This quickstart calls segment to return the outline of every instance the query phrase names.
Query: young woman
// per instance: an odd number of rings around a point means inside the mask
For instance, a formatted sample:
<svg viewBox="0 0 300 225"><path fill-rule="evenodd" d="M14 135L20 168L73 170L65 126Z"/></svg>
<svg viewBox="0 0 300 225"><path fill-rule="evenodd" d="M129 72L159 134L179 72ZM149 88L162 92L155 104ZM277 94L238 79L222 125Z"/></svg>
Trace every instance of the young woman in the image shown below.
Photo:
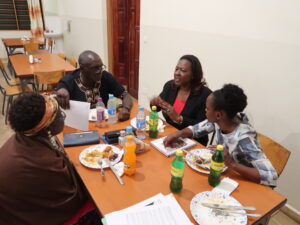
<svg viewBox="0 0 300 225"><path fill-rule="evenodd" d="M159 96L155 97L150 101L150 105L157 105L158 110L162 109L163 115L168 123L180 130L187 127L187 126L196 124L206 119L205 112L205 105L206 99L211 92L211 90L207 87L203 77L203 73L201 64L198 58L192 55L183 55L180 59L176 66L174 74L174 79L167 82ZM197 138L197 141L206 146L209 137L207 135Z"/></svg>
<svg viewBox="0 0 300 225"><path fill-rule="evenodd" d="M180 137L200 137L216 130L216 142L224 146L225 163L228 168L234 170L249 180L266 185L272 186L276 186L276 181L278 177L276 171L269 160L267 159L260 146L257 139L257 133L248 122L247 116L242 112L247 104L247 98L242 89L235 85L231 84L223 85L223 88L213 92L207 99L206 104L206 112L207 120L170 135L164 140L164 145L169 146Z"/></svg>

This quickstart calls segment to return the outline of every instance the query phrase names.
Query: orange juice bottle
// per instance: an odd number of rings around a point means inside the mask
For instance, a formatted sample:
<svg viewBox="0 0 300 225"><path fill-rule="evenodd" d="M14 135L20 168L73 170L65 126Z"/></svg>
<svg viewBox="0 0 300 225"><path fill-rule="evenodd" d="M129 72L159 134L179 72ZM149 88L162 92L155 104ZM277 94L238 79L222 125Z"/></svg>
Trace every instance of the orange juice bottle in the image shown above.
<svg viewBox="0 0 300 225"><path fill-rule="evenodd" d="M127 140L124 146L125 152L124 156L124 160L123 160L125 165L124 166L124 173L127 175L132 175L135 173L136 167L136 155L135 151L136 147L136 143L134 142L133 137L132 135L128 135L127 138Z"/></svg>

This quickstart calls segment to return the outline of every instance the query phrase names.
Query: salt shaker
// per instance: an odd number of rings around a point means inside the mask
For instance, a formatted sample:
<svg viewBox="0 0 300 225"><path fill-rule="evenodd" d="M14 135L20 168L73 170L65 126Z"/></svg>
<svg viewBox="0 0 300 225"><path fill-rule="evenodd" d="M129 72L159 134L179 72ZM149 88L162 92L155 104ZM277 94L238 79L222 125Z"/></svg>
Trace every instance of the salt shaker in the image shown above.
<svg viewBox="0 0 300 225"><path fill-rule="evenodd" d="M118 144L122 147L123 147L126 141L125 132L125 130L121 130L120 132L120 136L118 138Z"/></svg>

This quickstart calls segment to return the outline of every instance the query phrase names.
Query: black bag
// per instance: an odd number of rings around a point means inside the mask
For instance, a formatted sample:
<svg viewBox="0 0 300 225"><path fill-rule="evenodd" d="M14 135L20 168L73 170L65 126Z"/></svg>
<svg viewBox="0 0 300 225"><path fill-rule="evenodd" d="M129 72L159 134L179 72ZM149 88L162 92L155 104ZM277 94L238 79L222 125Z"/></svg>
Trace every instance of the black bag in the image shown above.
<svg viewBox="0 0 300 225"><path fill-rule="evenodd" d="M104 133L105 138L108 143L111 144L117 144L118 142L118 138L120 135L120 131L125 129L119 129L121 130L117 130Z"/></svg>
<svg viewBox="0 0 300 225"><path fill-rule="evenodd" d="M97 144L101 141L100 140L98 131L90 131L86 132L74 133L64 134L64 147L77 146L82 145Z"/></svg>

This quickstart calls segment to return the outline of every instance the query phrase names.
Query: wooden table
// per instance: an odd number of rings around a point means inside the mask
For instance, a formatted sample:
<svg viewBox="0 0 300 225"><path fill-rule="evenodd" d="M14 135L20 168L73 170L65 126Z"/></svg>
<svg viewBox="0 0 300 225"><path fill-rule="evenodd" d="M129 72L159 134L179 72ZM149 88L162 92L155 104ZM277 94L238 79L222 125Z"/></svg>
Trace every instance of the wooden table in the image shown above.
<svg viewBox="0 0 300 225"><path fill-rule="evenodd" d="M32 80L34 72L47 72L59 70L65 70L66 72L70 72L76 69L76 68L69 63L64 60L56 54L36 54L38 55L34 55L34 57L40 58L42 62L31 64L29 62L29 56L27 55L17 55L9 56L9 58L12 64L14 71L15 75L19 78L20 78L20 82L23 92L25 91L25 88L29 81Z"/></svg>
<svg viewBox="0 0 300 225"><path fill-rule="evenodd" d="M19 38L6 38L2 40L5 46L8 56L12 55L16 48L24 48L24 45L30 42L35 42L39 43L40 46L43 46L44 44L44 42L38 41L36 39L32 38L29 38L31 39L26 41Z"/></svg>
<svg viewBox="0 0 300 225"><path fill-rule="evenodd" d="M79 146L75 147L69 147L65 149L71 159L101 214L105 215L114 211L123 209L146 199L160 193L165 195L170 193L169 184L171 178L170 171L171 163L174 157L167 158L163 154L151 147L150 151L141 154L137 156L137 167L136 174L130 177L125 175L122 178L126 185L120 185L111 171L106 169L106 174L105 178L101 177L99 170L90 169L83 166L79 160L79 155L81 151L90 146ZM240 184L237 188L231 195L243 205L248 206L255 206L257 210L254 212L264 215L260 218L256 218L248 217L248 224L266 224L272 214L286 203L286 198L275 191L268 187L245 180L235 172L227 170L222 177L228 176ZM194 224L198 224L193 218L190 211L190 202L195 195L201 192L213 189L208 183L208 175L197 172L186 165L183 183L183 190L178 194L173 194L187 215ZM106 131L108 131L125 128L131 122L130 121L121 122L111 125L110 123L107 128L97 129L93 123L90 124L90 130L98 130L101 135ZM158 137L162 137L177 130L167 123L164 133L159 133ZM137 110L137 104L135 104L130 117L135 117ZM76 130L68 127L66 127L63 133L76 132ZM199 143L196 148L204 148ZM145 142L152 141L148 137ZM58 137L62 140L62 134Z"/></svg>

